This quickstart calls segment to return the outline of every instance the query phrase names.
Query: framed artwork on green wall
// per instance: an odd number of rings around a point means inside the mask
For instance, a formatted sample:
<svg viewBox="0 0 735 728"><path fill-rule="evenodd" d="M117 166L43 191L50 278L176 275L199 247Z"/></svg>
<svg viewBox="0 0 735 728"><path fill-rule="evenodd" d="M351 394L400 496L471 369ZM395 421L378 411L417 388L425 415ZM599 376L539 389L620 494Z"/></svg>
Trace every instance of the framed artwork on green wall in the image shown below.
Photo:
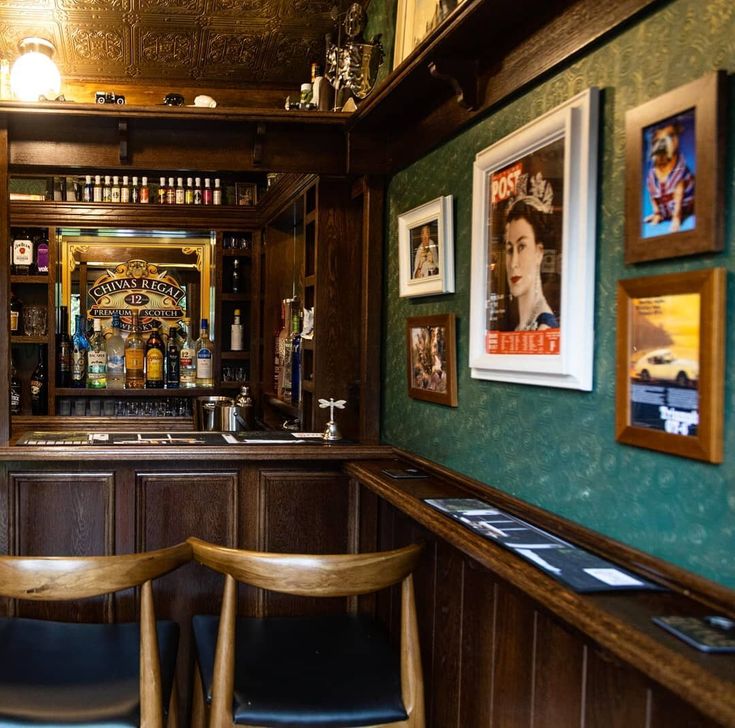
<svg viewBox="0 0 735 728"><path fill-rule="evenodd" d="M398 216L399 258L399 297L419 297L454 292L453 201L452 195L437 198Z"/></svg>
<svg viewBox="0 0 735 728"><path fill-rule="evenodd" d="M407 318L406 330L407 338L407 359L408 393L411 398L423 400L454 407L458 405L457 396L456 346L456 330L454 314L440 314Z"/></svg>
<svg viewBox="0 0 735 728"><path fill-rule="evenodd" d="M625 263L634 263L722 250L723 235L724 124L726 74L719 70L626 112L626 230Z"/></svg>
<svg viewBox="0 0 735 728"><path fill-rule="evenodd" d="M473 378L585 390L592 390L598 115L598 89L590 88L477 154L474 161L470 333L470 365Z"/></svg>
<svg viewBox="0 0 735 728"><path fill-rule="evenodd" d="M393 68L397 67L419 44L426 37L458 6L465 0L397 0L396 32L394 47Z"/></svg>
<svg viewBox="0 0 735 728"><path fill-rule="evenodd" d="M724 267L618 281L617 375L616 380L616 435L619 442L716 463L722 462L723 392L726 271Z"/></svg>

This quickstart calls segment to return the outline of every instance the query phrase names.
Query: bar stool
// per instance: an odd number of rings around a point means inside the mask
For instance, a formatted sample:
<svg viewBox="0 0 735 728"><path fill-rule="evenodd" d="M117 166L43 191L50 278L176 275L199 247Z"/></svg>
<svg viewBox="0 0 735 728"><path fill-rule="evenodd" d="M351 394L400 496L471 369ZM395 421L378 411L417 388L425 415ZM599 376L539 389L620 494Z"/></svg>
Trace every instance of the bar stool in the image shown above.
<svg viewBox="0 0 735 728"><path fill-rule="evenodd" d="M45 601L83 599L142 585L140 603L140 621L127 624L81 624L22 618L0 618L0 725L4 728L15 726L51 726L70 725L161 728L164 724L164 709L171 697L178 639L178 625L173 622L155 620L151 580L173 570L191 559L191 546L184 543L169 548L137 554L97 557L0 557L0 596L18 599ZM175 724L175 709L169 712L169 725Z"/></svg>
<svg viewBox="0 0 735 728"><path fill-rule="evenodd" d="M224 548L190 537L195 560L226 575L220 616L195 616L193 622L198 664L192 725L196 728L204 725L208 712L210 728L229 726L296 726L345 727L352 726L424 728L423 684L412 577L422 546L413 545L393 551L340 555L307 555L262 553ZM287 594L318 597L342 597L371 593L390 586L402 581L401 638L400 652L392 648L381 625L365 615L342 614L333 616L236 618L237 582Z"/></svg>

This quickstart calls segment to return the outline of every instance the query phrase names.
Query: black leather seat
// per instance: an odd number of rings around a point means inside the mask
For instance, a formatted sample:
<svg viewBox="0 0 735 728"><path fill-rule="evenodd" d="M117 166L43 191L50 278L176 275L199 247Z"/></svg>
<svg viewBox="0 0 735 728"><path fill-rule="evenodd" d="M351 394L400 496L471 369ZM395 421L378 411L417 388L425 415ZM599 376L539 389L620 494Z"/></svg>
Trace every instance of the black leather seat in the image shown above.
<svg viewBox="0 0 735 728"><path fill-rule="evenodd" d="M382 625L365 616L340 615L325 617L238 619L236 625L236 655L233 718L237 725L342 727L375 725L400 721L407 718L401 695L401 677L399 656L389 643ZM215 650L219 625L218 616L195 616L193 623L200 675L207 702L211 702Z"/></svg>
<svg viewBox="0 0 735 728"><path fill-rule="evenodd" d="M140 670L140 628L138 623L112 624L81 624L17 618L0 620L0 728L58 725L103 725L107 728L134 727L140 724L139 674ZM157 628L163 690L163 705L168 706L172 689L178 642L178 624L168 621L158 621Z"/></svg>

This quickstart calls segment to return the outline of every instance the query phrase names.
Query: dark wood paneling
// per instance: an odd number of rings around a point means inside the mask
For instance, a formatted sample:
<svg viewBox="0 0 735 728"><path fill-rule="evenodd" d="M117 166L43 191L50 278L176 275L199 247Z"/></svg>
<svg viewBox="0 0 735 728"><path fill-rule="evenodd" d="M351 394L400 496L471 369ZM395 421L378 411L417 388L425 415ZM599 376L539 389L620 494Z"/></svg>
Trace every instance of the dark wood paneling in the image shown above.
<svg viewBox="0 0 735 728"><path fill-rule="evenodd" d="M646 728L715 728L722 725L707 718L680 699L667 691L653 688L649 697L651 701L650 720Z"/></svg>
<svg viewBox="0 0 735 728"><path fill-rule="evenodd" d="M6 441L10 436L10 418L9 379L11 350L10 343L10 313L9 306L10 294L8 274L8 254L4 251L0 268L0 300L3 304L3 318L5 335L0 336L0 380L3 384L0 388L0 441ZM8 212L9 200L9 179L6 172L8 163L9 151L7 121L5 117L0 117L0 239L4 241L10 241L9 218Z"/></svg>
<svg viewBox="0 0 735 728"><path fill-rule="evenodd" d="M585 662L585 647L581 640L542 612L536 612L536 626L535 657L533 674L534 686L532 728L558 728L562 726L570 728L579 725L581 720Z"/></svg>

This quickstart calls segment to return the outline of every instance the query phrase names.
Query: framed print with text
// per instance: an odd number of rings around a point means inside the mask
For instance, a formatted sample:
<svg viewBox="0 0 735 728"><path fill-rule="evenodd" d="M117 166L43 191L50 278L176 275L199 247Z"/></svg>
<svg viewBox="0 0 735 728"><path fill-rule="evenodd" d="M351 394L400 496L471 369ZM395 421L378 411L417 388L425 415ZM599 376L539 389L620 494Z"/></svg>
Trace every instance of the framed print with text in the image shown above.
<svg viewBox="0 0 735 728"><path fill-rule="evenodd" d="M470 365L473 378L547 386L591 390L592 385L597 166L598 89L590 88L477 154L474 162L470 339Z"/></svg>
<svg viewBox="0 0 735 728"><path fill-rule="evenodd" d="M453 196L442 196L398 216L399 258L399 297L416 297L454 292L454 259L452 214L453 210Z"/></svg>
<svg viewBox="0 0 735 728"><path fill-rule="evenodd" d="M720 70L669 92L626 113L626 228L625 263L634 263L722 250L723 233L724 123L726 75Z"/></svg>
<svg viewBox="0 0 735 728"><path fill-rule="evenodd" d="M716 463L722 462L722 451L725 305L726 273L724 268L702 270L618 281L617 375L616 380L616 435L619 442Z"/></svg>
<svg viewBox="0 0 735 728"><path fill-rule="evenodd" d="M455 318L454 314L441 314L407 318L407 359L408 393L411 398L424 400L453 407L457 407L456 335Z"/></svg>

